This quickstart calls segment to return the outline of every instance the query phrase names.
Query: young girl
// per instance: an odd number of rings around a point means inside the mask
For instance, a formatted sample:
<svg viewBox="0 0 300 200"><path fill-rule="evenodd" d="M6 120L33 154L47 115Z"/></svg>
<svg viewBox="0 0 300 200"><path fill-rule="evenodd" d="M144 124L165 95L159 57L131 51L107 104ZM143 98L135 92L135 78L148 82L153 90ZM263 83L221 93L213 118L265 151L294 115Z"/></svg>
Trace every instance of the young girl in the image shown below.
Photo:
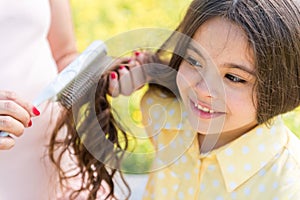
<svg viewBox="0 0 300 200"><path fill-rule="evenodd" d="M100 116L98 120L106 135L107 140L119 144L116 128L121 128L117 122L112 120L111 109L105 98L107 93L117 96L121 94L128 95L144 83L149 83L149 87L141 102L141 107L145 128L157 150L144 197L146 199L300 199L300 142L285 126L280 118L281 114L288 112L300 105L300 10L299 1L293 0L194 0L189 7L185 17L176 30L158 51L153 55L144 52L136 54L129 63L121 61L119 69L103 75L100 80L96 100L100 100L95 109ZM113 178L116 168L105 168L112 165L103 159L110 155L119 164L122 158L112 150L126 149L126 145L108 149L100 143L94 143L96 147L102 150L102 162L91 156L75 132L73 123L62 146L75 152L83 183L83 187L78 192L91 188L88 192L95 198L102 179L109 183L108 193L113 196L114 190ZM88 115L87 120L79 125L87 130L94 125ZM85 139L96 137L94 132L86 132ZM173 53L170 58L168 53L171 48ZM53 150L57 143L52 142ZM53 160L59 166L59 160ZM66 119L72 119L69 114ZM67 176L63 173L62 178Z"/></svg>

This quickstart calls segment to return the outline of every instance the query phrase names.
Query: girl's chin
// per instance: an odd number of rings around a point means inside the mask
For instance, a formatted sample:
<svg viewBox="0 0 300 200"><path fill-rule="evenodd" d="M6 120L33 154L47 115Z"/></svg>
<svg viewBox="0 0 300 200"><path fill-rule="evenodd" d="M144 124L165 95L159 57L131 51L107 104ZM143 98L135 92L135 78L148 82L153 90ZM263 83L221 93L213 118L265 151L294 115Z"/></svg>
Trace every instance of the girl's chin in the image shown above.
<svg viewBox="0 0 300 200"><path fill-rule="evenodd" d="M204 135L219 134L223 132L224 130L224 120L208 120L210 121L204 120L205 121L197 119L194 117L190 117L189 120L190 124L193 129L194 130L200 134Z"/></svg>
<svg viewBox="0 0 300 200"><path fill-rule="evenodd" d="M223 130L222 128L204 127L206 128L200 127L192 127L198 134L205 135L213 135L220 134L224 131Z"/></svg>
<svg viewBox="0 0 300 200"><path fill-rule="evenodd" d="M207 131L205 132L201 130L196 132L201 135L216 135L220 134L221 136L221 132L217 132Z"/></svg>

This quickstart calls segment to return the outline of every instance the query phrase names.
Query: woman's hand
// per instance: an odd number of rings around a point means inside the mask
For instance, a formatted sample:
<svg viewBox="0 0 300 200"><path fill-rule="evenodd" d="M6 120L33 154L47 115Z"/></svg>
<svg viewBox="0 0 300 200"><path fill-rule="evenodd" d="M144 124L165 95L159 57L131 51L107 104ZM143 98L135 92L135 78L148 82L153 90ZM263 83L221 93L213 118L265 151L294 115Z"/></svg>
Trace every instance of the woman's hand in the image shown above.
<svg viewBox="0 0 300 200"><path fill-rule="evenodd" d="M145 52L135 52L133 56L130 58L126 58L120 61L120 63L116 65L118 68L110 73L109 82L109 93L112 97L116 97L121 94L122 95L128 96L132 94L132 93L143 86L149 81L147 76L144 70L143 69L143 64L146 57L147 56Z"/></svg>
<svg viewBox="0 0 300 200"><path fill-rule="evenodd" d="M5 137L0 136L0 150L7 150L13 147L15 143L12 136L20 137L24 133L24 128L32 126L31 117L36 116L40 114L38 110L31 104L25 101L12 92L6 91L0 91L0 130L6 132L10 133L10 135Z"/></svg>

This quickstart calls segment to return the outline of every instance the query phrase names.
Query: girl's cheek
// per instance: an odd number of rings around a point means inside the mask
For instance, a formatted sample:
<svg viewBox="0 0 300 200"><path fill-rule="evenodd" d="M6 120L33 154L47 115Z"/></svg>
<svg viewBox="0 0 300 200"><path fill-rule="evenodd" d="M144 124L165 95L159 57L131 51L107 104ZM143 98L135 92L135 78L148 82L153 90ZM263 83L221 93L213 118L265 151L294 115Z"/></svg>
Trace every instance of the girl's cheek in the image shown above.
<svg viewBox="0 0 300 200"><path fill-rule="evenodd" d="M178 72L181 75L179 76L186 77L184 78L188 81L194 79L198 76L199 78L199 74L200 75L198 71L189 66L186 65L188 64L182 64L179 69Z"/></svg>

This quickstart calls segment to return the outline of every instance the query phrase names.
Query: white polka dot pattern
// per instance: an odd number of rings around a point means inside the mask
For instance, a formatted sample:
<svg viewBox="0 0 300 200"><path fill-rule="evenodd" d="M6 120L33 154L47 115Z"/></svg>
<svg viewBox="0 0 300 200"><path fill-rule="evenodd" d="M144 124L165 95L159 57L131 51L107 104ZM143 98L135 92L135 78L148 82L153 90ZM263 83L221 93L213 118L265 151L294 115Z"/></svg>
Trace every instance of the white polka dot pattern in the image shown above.
<svg viewBox="0 0 300 200"><path fill-rule="evenodd" d="M172 199L176 200L181 199L210 199L215 200L240 199L247 200L258 199L283 200L287 199L296 200L300 199L300 164L300 142L290 138L291 134L280 120L273 123L271 127L261 125L234 141L224 146L205 155L200 155L197 140L194 138L191 144L186 142L184 138L190 138L195 136L193 131L186 129L186 125L178 119L187 118L187 113L181 110L181 107L175 105L177 101L168 101L164 100L165 105L160 105L165 108L164 112L168 119L161 124L161 114L154 112L149 116L153 121L152 130L159 129L159 134L157 137L157 147L162 148L168 148L168 151L158 155L160 160L165 164L168 159L183 147L184 151L170 164L150 173L146 191L143 199ZM144 103L150 105L156 104L157 99L151 95ZM150 120L146 118L144 121ZM284 186L284 190L280 189ZM295 143L293 146L291 142Z"/></svg>

